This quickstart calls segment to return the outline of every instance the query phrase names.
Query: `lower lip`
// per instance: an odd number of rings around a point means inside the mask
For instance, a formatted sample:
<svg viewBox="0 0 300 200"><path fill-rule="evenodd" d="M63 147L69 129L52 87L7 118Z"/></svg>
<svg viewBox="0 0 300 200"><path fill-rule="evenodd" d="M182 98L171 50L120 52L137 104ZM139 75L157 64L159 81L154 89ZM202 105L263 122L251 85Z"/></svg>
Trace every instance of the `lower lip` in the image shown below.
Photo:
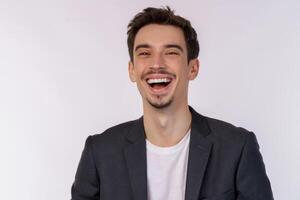
<svg viewBox="0 0 300 200"><path fill-rule="evenodd" d="M173 82L173 79L168 85L162 88L153 88L147 83L146 83L150 89L151 93L154 95L166 95L169 91Z"/></svg>

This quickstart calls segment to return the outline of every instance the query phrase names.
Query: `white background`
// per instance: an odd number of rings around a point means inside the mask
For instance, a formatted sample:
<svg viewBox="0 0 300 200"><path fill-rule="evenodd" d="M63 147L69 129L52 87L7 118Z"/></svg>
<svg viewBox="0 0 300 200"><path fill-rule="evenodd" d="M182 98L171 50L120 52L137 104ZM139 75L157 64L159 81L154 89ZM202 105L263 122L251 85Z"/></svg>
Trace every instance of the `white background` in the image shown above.
<svg viewBox="0 0 300 200"><path fill-rule="evenodd" d="M296 0L254 0L242 1L238 0L153 1L136 1L64 0L18 0L0 0L0 195L2 200L51 200L70 199L70 190L85 140L88 135L100 133L110 126L139 117L142 113L140 96L134 84L130 82L127 73L128 56L126 42L126 27L130 19L139 11L148 6L170 5L177 13L189 19L199 34L201 67L199 77L190 84L190 103L196 110L204 115L221 119L255 132L259 141L269 177L271 181L275 199L282 200L299 200L300 164L299 130L300 94L299 66L300 62L300 3Z"/></svg>

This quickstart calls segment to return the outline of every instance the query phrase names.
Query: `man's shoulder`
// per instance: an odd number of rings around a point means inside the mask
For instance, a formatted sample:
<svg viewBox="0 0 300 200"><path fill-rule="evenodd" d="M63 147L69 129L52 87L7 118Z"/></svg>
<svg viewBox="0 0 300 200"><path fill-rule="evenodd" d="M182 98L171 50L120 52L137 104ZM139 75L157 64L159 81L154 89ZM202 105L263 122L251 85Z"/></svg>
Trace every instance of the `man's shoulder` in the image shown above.
<svg viewBox="0 0 300 200"><path fill-rule="evenodd" d="M203 117L206 119L209 129L210 129L210 133L213 138L229 141L233 141L235 142L240 141L244 141L249 137L254 136L254 133L244 128L222 120L209 117Z"/></svg>
<svg viewBox="0 0 300 200"><path fill-rule="evenodd" d="M248 130L242 127L236 125L232 123L218 119L205 116L206 119L209 126L212 130L212 131L233 132L240 132L242 133L249 132Z"/></svg>
<svg viewBox="0 0 300 200"><path fill-rule="evenodd" d="M191 112L192 110L192 115L195 121L198 125L201 124L201 126L206 126L211 134L217 135L221 137L235 136L239 137L240 136L246 135L251 132L244 128L239 126L237 126L232 123L227 122L220 119L213 118L209 116L205 116L199 113L191 107L190 108Z"/></svg>
<svg viewBox="0 0 300 200"><path fill-rule="evenodd" d="M93 140L94 142L98 142L102 141L105 142L112 141L123 140L124 138L131 129L137 124L139 119L135 119L137 120L133 120L121 123L110 127L101 133L96 134L92 135Z"/></svg>

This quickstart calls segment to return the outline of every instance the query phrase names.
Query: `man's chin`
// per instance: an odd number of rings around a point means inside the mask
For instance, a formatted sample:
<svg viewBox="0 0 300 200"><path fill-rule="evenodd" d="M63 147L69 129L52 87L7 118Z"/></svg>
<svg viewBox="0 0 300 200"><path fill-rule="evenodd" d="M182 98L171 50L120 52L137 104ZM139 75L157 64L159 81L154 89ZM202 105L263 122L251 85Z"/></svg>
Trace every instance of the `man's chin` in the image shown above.
<svg viewBox="0 0 300 200"><path fill-rule="evenodd" d="M157 109L161 109L169 107L172 103L172 99L169 100L164 102L154 102L148 99L147 98L148 103L153 107Z"/></svg>

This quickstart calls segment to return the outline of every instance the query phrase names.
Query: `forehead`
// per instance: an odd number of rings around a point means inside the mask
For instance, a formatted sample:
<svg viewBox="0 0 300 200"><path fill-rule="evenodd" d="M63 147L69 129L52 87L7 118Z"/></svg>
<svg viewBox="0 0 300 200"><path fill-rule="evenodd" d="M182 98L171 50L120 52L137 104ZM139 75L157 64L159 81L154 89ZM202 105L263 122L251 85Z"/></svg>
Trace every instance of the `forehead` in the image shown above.
<svg viewBox="0 0 300 200"><path fill-rule="evenodd" d="M170 25L169 25L150 24L143 27L137 32L134 42L134 47L141 44L148 44L155 47L163 46L167 44L175 44L180 45L184 49L186 48L184 34L182 30L178 27Z"/></svg>

